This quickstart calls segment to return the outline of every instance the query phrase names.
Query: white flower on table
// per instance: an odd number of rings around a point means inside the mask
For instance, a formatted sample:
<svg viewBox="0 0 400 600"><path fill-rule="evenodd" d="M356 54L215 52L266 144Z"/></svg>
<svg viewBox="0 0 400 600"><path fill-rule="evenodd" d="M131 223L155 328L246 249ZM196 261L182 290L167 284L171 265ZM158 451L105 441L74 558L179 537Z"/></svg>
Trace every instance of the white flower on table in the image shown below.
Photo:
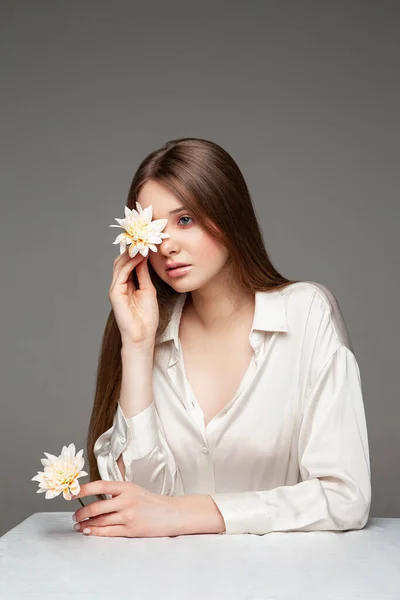
<svg viewBox="0 0 400 600"><path fill-rule="evenodd" d="M80 487L78 478L89 474L82 470L84 465L83 448L75 455L75 446L72 442L69 446L63 446L61 454L57 456L44 452L48 459L40 459L45 468L44 471L39 471L37 475L32 478L32 481L39 481L39 487L36 493L45 493L45 499L51 499L62 493L65 500L72 500L71 496L80 493Z"/></svg>

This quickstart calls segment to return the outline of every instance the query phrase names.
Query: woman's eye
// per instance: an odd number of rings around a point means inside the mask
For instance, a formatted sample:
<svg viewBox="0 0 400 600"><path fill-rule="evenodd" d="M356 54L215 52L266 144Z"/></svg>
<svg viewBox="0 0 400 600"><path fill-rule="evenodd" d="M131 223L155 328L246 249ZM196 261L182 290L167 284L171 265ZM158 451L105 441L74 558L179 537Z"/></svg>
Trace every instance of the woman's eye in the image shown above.
<svg viewBox="0 0 400 600"><path fill-rule="evenodd" d="M184 216L180 217L179 221L177 222L179 222L183 219L187 219L192 220L192 218L188 216ZM187 224L189 223L184 223L184 225Z"/></svg>

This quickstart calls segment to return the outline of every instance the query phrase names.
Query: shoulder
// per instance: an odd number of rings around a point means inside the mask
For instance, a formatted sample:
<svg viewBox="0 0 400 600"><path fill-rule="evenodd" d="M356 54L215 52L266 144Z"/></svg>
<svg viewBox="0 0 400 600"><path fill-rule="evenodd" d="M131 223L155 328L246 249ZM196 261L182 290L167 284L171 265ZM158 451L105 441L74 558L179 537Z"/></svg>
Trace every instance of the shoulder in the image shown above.
<svg viewBox="0 0 400 600"><path fill-rule="evenodd" d="M332 311L336 304L338 305L337 299L331 289L319 282L311 281L301 281L291 284L280 290L280 294L292 302L294 302L300 305L309 305L312 300L317 297L319 302L324 305L327 310Z"/></svg>
<svg viewBox="0 0 400 600"><path fill-rule="evenodd" d="M300 281L283 288L280 292L285 302L285 308L289 329L296 326L296 323L300 321L304 323L304 335L311 337L315 337L325 329L327 334L332 338L332 344L344 345L352 350L352 345L348 329L345 322L339 302L334 292L328 287L320 282L310 281Z"/></svg>

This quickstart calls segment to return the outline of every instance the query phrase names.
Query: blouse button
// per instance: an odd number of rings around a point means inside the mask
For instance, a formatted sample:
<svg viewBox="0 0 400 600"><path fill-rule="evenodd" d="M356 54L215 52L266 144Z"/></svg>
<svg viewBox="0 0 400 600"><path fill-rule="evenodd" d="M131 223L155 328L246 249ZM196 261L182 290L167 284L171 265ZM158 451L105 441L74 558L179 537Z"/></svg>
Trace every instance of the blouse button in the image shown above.
<svg viewBox="0 0 400 600"><path fill-rule="evenodd" d="M208 448L205 446L202 447L202 452L206 454L210 453L209 452Z"/></svg>
<svg viewBox="0 0 400 600"><path fill-rule="evenodd" d="M126 441L126 438L122 437L120 437L120 441L123 445Z"/></svg>

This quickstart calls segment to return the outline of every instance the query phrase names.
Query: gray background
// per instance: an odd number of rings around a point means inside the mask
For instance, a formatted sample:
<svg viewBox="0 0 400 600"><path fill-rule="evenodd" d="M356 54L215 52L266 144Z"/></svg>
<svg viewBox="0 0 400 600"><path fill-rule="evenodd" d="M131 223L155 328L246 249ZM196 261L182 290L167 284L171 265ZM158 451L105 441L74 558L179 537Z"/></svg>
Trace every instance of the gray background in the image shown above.
<svg viewBox="0 0 400 600"><path fill-rule="evenodd" d="M48 501L31 479L40 469L44 451L60 455L62 446L74 442L77 450L85 448L87 428L93 402L98 352L110 304L107 297L117 247L112 245L117 232L108 225L121 218L132 176L143 157L169 139L188 136L205 137L218 143L234 156L246 179L263 229L266 246L276 267L289 278L324 282L337 297L350 332L361 373L370 447L373 493L371 516L400 517L399 428L399 204L398 195L399 121L399 3L386 1L361 2L323 2L201 3L151 3L147 9L134 2L2 2L0 15L1 83L1 362L1 407L0 444L1 458L0 535L35 512L77 510L81 504L58 498Z"/></svg>

